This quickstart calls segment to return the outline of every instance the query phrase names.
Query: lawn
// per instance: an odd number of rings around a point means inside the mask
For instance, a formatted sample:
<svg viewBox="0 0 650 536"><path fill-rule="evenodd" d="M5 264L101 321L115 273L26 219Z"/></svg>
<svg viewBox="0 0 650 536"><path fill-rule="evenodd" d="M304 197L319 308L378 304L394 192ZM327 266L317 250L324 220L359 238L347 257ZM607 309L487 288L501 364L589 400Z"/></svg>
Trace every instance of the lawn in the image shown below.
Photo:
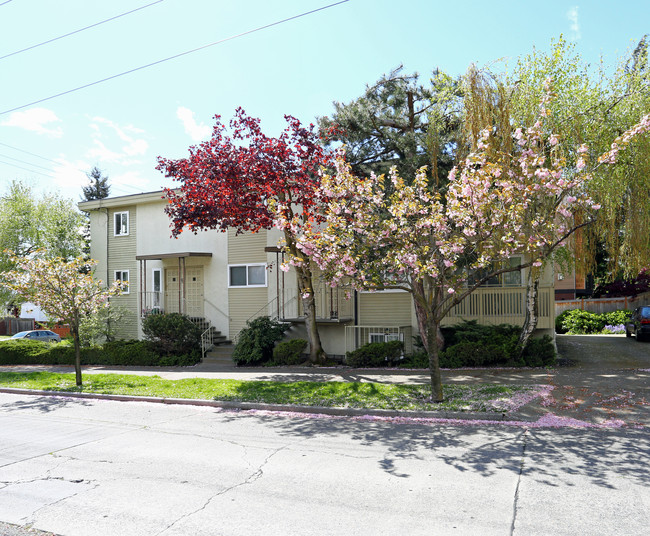
<svg viewBox="0 0 650 536"><path fill-rule="evenodd" d="M9 372L0 372L0 387L69 392L77 392L207 400L247 402L322 407L402 410L409 411L439 411L506 412L516 409L536 397L540 389L534 386L503 386L487 384L470 386L448 385L444 387L445 401L441 403L431 403L429 385L399 385L358 382L294 382L248 381L196 378L177 380L166 380L156 376L143 376L108 374L86 374L82 388L76 386L73 374L42 372L19 373Z"/></svg>

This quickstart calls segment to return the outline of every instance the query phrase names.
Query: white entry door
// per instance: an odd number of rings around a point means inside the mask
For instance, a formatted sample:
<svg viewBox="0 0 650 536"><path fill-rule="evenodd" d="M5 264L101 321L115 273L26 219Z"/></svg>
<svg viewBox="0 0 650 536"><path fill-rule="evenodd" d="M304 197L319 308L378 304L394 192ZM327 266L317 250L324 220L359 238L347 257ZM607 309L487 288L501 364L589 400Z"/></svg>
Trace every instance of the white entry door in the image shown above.
<svg viewBox="0 0 650 536"><path fill-rule="evenodd" d="M170 268L165 270L166 276L165 295L166 299L165 310L168 312L182 312L191 317L204 317L204 306L203 271L203 267L188 267L186 270L185 290L186 294L185 304L182 303L182 282L180 281L178 268Z"/></svg>

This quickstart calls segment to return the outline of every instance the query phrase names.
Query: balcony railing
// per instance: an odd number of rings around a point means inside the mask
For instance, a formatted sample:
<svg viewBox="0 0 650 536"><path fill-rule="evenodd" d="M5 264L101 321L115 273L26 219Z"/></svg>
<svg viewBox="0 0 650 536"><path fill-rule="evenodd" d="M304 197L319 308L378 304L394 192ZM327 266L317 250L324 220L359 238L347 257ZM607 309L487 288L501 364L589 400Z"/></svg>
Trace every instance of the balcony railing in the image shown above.
<svg viewBox="0 0 650 536"><path fill-rule="evenodd" d="M480 324L502 324L523 325L526 312L526 288L522 287L510 288L497 288L485 287L478 289L464 299L461 303L454 307L443 321L443 325L451 325L463 320L476 320ZM554 301L554 288L540 288L538 294L538 322L537 327L541 329L549 329L553 327L554 319L553 313Z"/></svg>

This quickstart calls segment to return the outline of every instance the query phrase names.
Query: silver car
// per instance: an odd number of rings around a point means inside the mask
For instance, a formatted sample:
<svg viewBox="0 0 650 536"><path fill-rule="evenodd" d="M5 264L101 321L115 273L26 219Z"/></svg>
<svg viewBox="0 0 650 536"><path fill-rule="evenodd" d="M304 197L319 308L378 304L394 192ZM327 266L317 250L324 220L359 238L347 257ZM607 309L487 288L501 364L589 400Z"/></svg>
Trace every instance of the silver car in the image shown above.
<svg viewBox="0 0 650 536"><path fill-rule="evenodd" d="M29 331L25 331L17 333L10 338L15 339L21 339L36 340L46 342L57 342L57 343L61 341L61 337L57 334L49 330L33 330Z"/></svg>

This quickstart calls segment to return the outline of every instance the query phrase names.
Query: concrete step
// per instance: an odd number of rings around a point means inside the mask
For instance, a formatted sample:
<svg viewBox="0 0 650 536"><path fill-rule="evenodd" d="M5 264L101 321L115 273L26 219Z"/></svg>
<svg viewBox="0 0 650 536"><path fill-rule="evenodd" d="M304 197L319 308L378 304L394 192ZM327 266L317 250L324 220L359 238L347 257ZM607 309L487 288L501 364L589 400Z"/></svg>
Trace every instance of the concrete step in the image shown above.
<svg viewBox="0 0 650 536"><path fill-rule="evenodd" d="M206 353L203 363L215 364L232 365L233 363L232 358L232 354L234 350L234 346L228 341L226 341L230 344L217 345L213 347L210 351Z"/></svg>

